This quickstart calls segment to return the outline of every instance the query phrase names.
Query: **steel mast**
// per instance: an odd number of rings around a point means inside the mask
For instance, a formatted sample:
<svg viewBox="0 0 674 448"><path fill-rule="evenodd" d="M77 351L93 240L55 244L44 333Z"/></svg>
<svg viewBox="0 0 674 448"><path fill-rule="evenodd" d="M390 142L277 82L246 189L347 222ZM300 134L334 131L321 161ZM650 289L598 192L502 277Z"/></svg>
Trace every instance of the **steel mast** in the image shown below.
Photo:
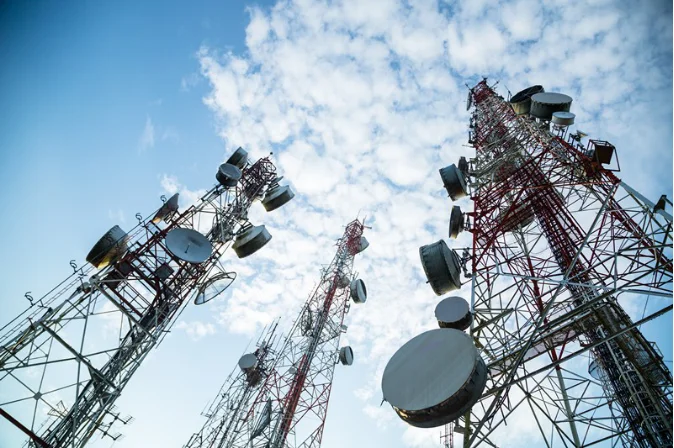
<svg viewBox="0 0 674 448"><path fill-rule="evenodd" d="M320 447L331 390L335 365L339 362L349 366L353 361L353 351L349 346L339 347L340 335L345 332L344 318L350 307L349 298L356 303L364 303L367 297L364 282L354 278L353 266L354 256L369 245L363 236L364 224L356 219L346 226L344 234L337 242L337 252L331 263L322 270L320 282L303 306L298 317L283 340L263 353L259 349L249 361L240 358L239 366L242 370L214 406L222 408L224 402L234 395L238 397L230 412L208 420L200 432L202 437L193 436L186 446L190 448L223 447L275 448L288 447ZM213 431L213 427L230 429ZM249 379L251 375L256 379L252 383Z"/></svg>
<svg viewBox="0 0 674 448"><path fill-rule="evenodd" d="M465 212L455 205L451 210L449 236L456 239L464 229L472 233L472 246L453 251L442 241L421 248L422 264L437 295L461 288L459 266L470 284L470 327L465 326L489 371L484 391L460 408L444 408L431 420L433 427L453 420L462 427L464 446L498 446L498 431L508 422L525 419L535 423L546 446L626 446L649 447L672 446L672 377L657 346L644 338L639 326L672 311L672 203L664 195L654 204L614 175L620 168L616 148L607 141L590 140L585 147L583 131L569 132L575 116L570 110L572 99L565 94L545 92L542 86L531 86L506 101L484 80L469 90L468 107L471 112L469 139L477 154L439 171L452 201L470 195L474 210ZM636 323L624 311L621 303L630 300L644 309ZM646 314L646 301L660 305L658 310ZM432 254L441 249L448 254L448 263Z"/></svg>
<svg viewBox="0 0 674 448"><path fill-rule="evenodd" d="M279 186L275 167L268 157L249 163L246 151L240 148L218 169L217 182L198 202L181 213L178 209L178 194L174 195L154 214L146 219L137 214L139 224L128 234L116 226L104 235L87 256L88 266L79 268L72 262L74 273L35 303L27 293L32 306L0 330L0 414L28 436L30 445L42 447L82 447L98 431L100 435L118 438L109 432L111 424L119 418L112 405L151 349L161 342L191 296L197 304L204 303L221 293L234 279L236 274L225 270L219 261L230 244L240 258L255 252L272 238L263 226L251 226L246 215L254 201L260 199L269 212L292 198L293 194L288 188Z"/></svg>
<svg viewBox="0 0 674 448"><path fill-rule="evenodd" d="M568 127L574 119L561 94L524 91L507 102L483 80L470 91L473 107L471 140L477 152L467 173L474 205L472 258L474 306L476 317L484 310L471 332L490 362L493 383L477 408L472 434L465 441L474 445L485 439L515 406L506 397L513 386L523 391L538 417L554 430L541 432L550 444L555 439L577 447L604 440L630 446L651 447L672 445L672 377L654 343L647 341L618 301L618 297L644 302L648 296L672 298L672 238L671 215L646 200L614 175L611 167L618 166L616 149L606 141L590 140L587 149L581 143L582 134L568 135ZM590 356L588 372L565 368L564 362L583 353ZM533 375L529 367L539 355L548 366L537 366L542 375ZM641 319L640 324L671 310L671 304ZM510 279L508 287L496 287L499 279ZM509 333L517 335L514 343Z"/></svg>
<svg viewBox="0 0 674 448"><path fill-rule="evenodd" d="M278 320L269 327L265 329L256 344L256 350L252 353L244 354L239 361L238 366L227 378L213 401L203 414L208 419L199 431L193 434L185 446L186 448L207 447L227 447L231 445L230 440L236 436L237 424L242 414L246 412L261 381L267 376L275 361L277 354L277 342L275 334L278 324ZM255 427L262 427L268 423L271 409L266 409Z"/></svg>

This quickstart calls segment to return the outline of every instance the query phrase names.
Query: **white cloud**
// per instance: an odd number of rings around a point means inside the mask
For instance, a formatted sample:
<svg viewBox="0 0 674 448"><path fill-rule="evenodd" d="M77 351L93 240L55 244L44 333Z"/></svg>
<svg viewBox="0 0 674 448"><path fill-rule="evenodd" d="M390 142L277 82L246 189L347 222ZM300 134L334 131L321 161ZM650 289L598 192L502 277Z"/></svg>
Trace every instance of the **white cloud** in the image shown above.
<svg viewBox="0 0 674 448"><path fill-rule="evenodd" d="M172 143L178 143L180 140L180 136L178 132L175 128L168 126L161 130L161 140L164 141L168 141Z"/></svg>
<svg viewBox="0 0 674 448"><path fill-rule="evenodd" d="M153 147L155 143L155 130L151 118L147 116L145 125L138 142L138 147L140 151L144 151Z"/></svg>
<svg viewBox="0 0 674 448"><path fill-rule="evenodd" d="M125 215L122 209L119 209L115 210L109 209L108 212L108 216L110 219L122 224L126 224Z"/></svg>
<svg viewBox="0 0 674 448"><path fill-rule="evenodd" d="M207 336L212 335L216 333L216 329L214 325L210 323L206 323L199 321L194 321L188 322L184 321L180 321L175 325L174 329L184 330L187 334L192 340L197 341Z"/></svg>
<svg viewBox="0 0 674 448"><path fill-rule="evenodd" d="M201 80L199 73L191 73L181 79L181 91L188 92L192 89L198 85Z"/></svg>
<svg viewBox="0 0 674 448"><path fill-rule="evenodd" d="M330 3L282 1L272 8L250 7L251 22L246 30L246 52L238 54L205 47L198 51L201 73L211 88L203 101L217 117L219 131L230 151L241 145L255 158L272 151L279 170L299 193L295 200L282 209L266 215L256 204L250 218L267 225L274 239L251 259L231 261L234 269L246 267L229 299L217 305L217 321L232 331L251 334L278 315L297 311L318 278L318 266L329 262L342 227L359 213L369 217L371 246L354 264L368 287L370 300L348 314L349 338L372 375L357 391L365 413L380 425L404 426L387 405L379 407L379 384L385 363L400 345L424 329L434 328L433 309L438 300L425 282L418 257L418 247L446 237L449 201L442 189L438 169L474 152L466 145L468 116L465 110L466 86L489 74L514 92L533 84L543 84L547 90L561 90L574 96L573 108L584 131L595 129L626 149L619 156L634 166L643 166L670 152L671 137L650 132L655 114L671 133L671 103L652 101L663 92L671 97L671 27L651 9L605 1L571 5L561 2L545 4L528 0L504 1L497 8L488 2L464 2L450 5L422 2L344 0ZM437 430L406 430L403 440L409 447L437 441ZM626 173L647 189L663 186L657 176L641 178L638 170ZM530 418L517 438L518 445L535 438L536 431ZM631 152L643 136L652 150L646 154ZM164 187L171 192L181 189L175 178L164 177ZM470 245L470 235L464 233L454 247ZM464 210L472 209L469 199L460 202ZM468 296L468 286L459 294ZM503 438L514 442L514 434Z"/></svg>

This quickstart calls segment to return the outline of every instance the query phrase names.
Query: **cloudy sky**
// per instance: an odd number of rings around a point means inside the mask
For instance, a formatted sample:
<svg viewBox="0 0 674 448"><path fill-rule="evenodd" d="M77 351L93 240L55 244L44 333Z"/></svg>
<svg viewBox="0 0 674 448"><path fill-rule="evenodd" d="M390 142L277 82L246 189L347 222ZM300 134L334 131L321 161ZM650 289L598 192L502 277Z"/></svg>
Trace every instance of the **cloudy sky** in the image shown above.
<svg viewBox="0 0 674 448"><path fill-rule="evenodd" d="M381 401L380 378L385 363L400 345L424 329L434 328L433 309L438 299L424 282L417 247L446 237L449 205L436 170L474 152L467 144L466 88L487 75L505 96L535 83L573 96L577 126L594 137L609 140L617 146L624 180L653 200L672 191L672 4L667 1L624 2L608 0L574 2L500 1L457 2L376 0L245 2L223 0L188 2L4 2L0 9L0 170L4 216L0 223L3 247L0 326L26 307L25 291L39 297L70 273L69 259L83 260L93 243L114 223L127 230L134 226L137 211L145 215L158 207L160 195L180 191L183 207L214 183L217 166L240 145L256 158L272 152L279 169L298 194L294 202L269 215L257 204L250 219L267 226L274 240L256 255L240 262L230 253L225 260L240 273L227 298L201 307L188 306L169 336L141 367L116 405L136 418L116 447L181 446L204 421L198 414L216 392L250 339L277 315L293 316L318 280L320 265L329 262L344 225L357 216L367 217L369 249L356 259L355 267L368 286L369 302L350 311L345 342L354 347L356 362L349 368L338 365L323 446L439 447L439 430L411 430ZM645 329L648 338L658 341L671 367L671 314ZM0 420L0 446L13 446L19 435ZM512 435L505 446L537 445L533 434Z"/></svg>

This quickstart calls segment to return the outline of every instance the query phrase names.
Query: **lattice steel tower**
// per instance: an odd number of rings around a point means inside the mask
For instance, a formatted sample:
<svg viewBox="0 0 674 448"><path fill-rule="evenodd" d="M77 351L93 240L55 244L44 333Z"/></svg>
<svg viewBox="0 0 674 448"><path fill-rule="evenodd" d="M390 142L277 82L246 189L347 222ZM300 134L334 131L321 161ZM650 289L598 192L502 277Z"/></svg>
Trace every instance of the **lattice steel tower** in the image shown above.
<svg viewBox="0 0 674 448"><path fill-rule="evenodd" d="M27 294L32 306L0 330L0 414L28 436L28 445L43 447L82 447L96 434L117 439L120 435L111 431L113 423L126 422L112 406L126 384L152 348L160 343L190 298L197 304L205 303L221 293L234 279L237 274L225 270L219 261L230 244L240 258L250 255L266 244L272 237L263 226L252 226L248 220L248 211L256 200L261 200L267 212L280 207L295 196L288 186L279 186L275 167L268 157L249 163L246 151L240 148L217 171L218 183L196 203L183 212L179 211L177 194L165 201L159 210L148 218L137 215L139 223L128 235L116 225L96 243L87 257L88 265L79 269L72 261L74 273L37 302Z"/></svg>
<svg viewBox="0 0 674 448"><path fill-rule="evenodd" d="M430 351L440 350L423 341L432 340L459 344L466 330L473 344L464 344L468 367L436 363L433 378L455 374L455 382L437 381L432 387L414 383L415 393L427 392L435 397L420 404L386 390L389 383L406 379L385 371L382 386L385 397L403 419L416 426L431 427L454 421L462 434L464 446L499 445L495 432L516 415L535 421L545 446L609 446L672 447L672 377L657 346L644 338L639 326L672 311L672 229L671 202L664 195L654 204L614 175L619 168L616 149L607 141L591 140L583 146L584 133L568 131L576 116L570 112L571 98L559 93L545 92L542 86L529 87L506 101L484 80L469 90L468 107L471 111L469 142L475 147L475 157L439 170L452 201L469 195L473 202L473 212L452 207L449 227L450 239L464 230L472 232L472 246L455 252L442 241L420 248L423 268L437 295L461 288L461 268L470 286L470 305L457 296L444 299L435 310L441 329L424 333L403 346L389 362L389 366L414 360L407 347L414 342ZM644 313L634 323L617 300L637 303ZM645 304L648 298L661 305L657 311L647 314Z"/></svg>
<svg viewBox="0 0 674 448"><path fill-rule="evenodd" d="M240 372L229 377L205 414L207 421L201 429L191 437L186 448L225 447L274 448L291 447L320 447L331 390L335 364L352 365L354 352L347 346L339 348L340 335L348 330L343 321L350 308L350 297L356 303L364 303L367 297L364 282L355 278L353 271L354 256L366 248L369 242L362 236L364 224L355 219L346 226L344 234L337 242L337 252L331 263L322 270L320 282L305 303L287 335L278 344L273 336L276 325L262 337L255 352L244 355L239 361Z"/></svg>

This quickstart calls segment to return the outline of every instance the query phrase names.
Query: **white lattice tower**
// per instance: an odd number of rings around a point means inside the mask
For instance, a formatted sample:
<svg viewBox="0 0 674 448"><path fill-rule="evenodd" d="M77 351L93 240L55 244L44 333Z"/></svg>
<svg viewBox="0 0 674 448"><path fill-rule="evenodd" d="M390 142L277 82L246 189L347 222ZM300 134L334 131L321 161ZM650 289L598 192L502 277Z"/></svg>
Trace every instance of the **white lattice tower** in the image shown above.
<svg viewBox="0 0 674 448"><path fill-rule="evenodd" d="M90 253L89 257L100 269L89 265L79 268L72 262L74 273L0 330L0 414L29 437L29 444L42 447L82 447L96 434L108 437L111 424L121 420L112 405L151 349L160 343L190 298L197 298L202 301L215 281L224 279L231 282L236 274L226 272L218 261L234 241L238 256L245 256L253 249L238 237L252 228L247 217L249 208L256 201L279 191L275 167L267 157L252 163L248 162L244 151L239 149L234 156L239 167L223 163L217 177L220 183L208 191L197 203L181 213L177 209L177 196L148 218L137 215L139 224L126 235L120 228L100 240L109 254ZM200 231L211 249L204 261L193 262L167 248L166 235L178 229L182 232ZM268 210L278 206L279 198L275 204L262 200Z"/></svg>

